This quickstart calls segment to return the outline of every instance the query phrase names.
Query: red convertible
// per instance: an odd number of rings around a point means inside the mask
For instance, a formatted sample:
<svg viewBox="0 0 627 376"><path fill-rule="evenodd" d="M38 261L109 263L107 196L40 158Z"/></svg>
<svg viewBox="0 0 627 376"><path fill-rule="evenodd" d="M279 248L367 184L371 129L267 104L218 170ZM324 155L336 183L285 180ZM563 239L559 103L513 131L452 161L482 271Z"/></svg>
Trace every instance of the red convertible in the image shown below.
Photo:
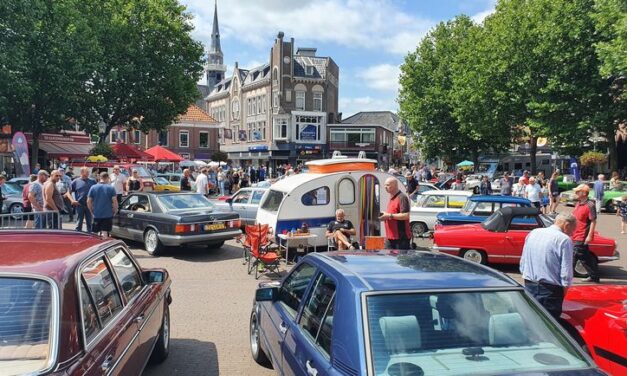
<svg viewBox="0 0 627 376"><path fill-rule="evenodd" d="M611 285L596 285L594 286L577 286L569 288L563 305L562 324L567 330L582 346L586 348L599 367L611 375L627 375L627 286Z"/></svg>
<svg viewBox="0 0 627 376"><path fill-rule="evenodd" d="M527 233L536 228L549 226L554 222L551 218L540 214L537 208L529 207L506 207L498 210L482 223L476 224L445 226L436 226L434 236L434 250L462 257L468 260L484 264L490 263L515 264L519 263ZM600 236L596 231L594 239L589 246L596 262L601 263L620 259L615 240ZM584 267L578 263L574 268L574 274L578 277L586 277L587 273Z"/></svg>
<svg viewBox="0 0 627 376"><path fill-rule="evenodd" d="M162 361L168 356L170 327L169 312L171 280L164 269L141 269L124 243L118 240L104 240L92 235L70 231L0 231L0 375L45 374L70 376L87 375L140 375L148 360Z"/></svg>

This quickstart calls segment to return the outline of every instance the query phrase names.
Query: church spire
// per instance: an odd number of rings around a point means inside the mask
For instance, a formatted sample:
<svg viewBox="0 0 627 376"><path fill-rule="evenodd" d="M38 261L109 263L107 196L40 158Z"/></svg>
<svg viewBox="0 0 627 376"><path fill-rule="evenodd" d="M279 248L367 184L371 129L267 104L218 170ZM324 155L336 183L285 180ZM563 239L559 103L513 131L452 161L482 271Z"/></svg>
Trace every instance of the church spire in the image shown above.
<svg viewBox="0 0 627 376"><path fill-rule="evenodd" d="M219 82L223 79L226 71L226 67L223 62L223 53L221 49L218 21L217 0L215 2L213 25L211 40L211 45L208 52L208 56L206 70L207 84L210 90Z"/></svg>
<svg viewBox="0 0 627 376"><path fill-rule="evenodd" d="M211 41L210 55L213 54L218 54L222 56L222 52L220 42L220 38L218 21L217 0L215 0L214 14Z"/></svg>

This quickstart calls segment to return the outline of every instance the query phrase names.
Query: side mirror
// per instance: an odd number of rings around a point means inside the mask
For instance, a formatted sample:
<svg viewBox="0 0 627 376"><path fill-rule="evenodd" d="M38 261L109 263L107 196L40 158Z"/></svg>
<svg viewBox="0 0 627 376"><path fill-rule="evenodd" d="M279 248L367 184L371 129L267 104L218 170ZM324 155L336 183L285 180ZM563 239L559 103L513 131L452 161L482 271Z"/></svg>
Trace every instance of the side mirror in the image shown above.
<svg viewBox="0 0 627 376"><path fill-rule="evenodd" d="M262 301L276 301L278 298L279 292L279 288L277 287L268 287L266 288L260 288L256 290L255 301L259 302Z"/></svg>
<svg viewBox="0 0 627 376"><path fill-rule="evenodd" d="M234 198L230 197L225 200L229 205L232 205L233 201L233 199Z"/></svg>
<svg viewBox="0 0 627 376"><path fill-rule="evenodd" d="M162 283L166 280L167 274L168 273L164 270L144 270L143 273L144 280L148 283Z"/></svg>

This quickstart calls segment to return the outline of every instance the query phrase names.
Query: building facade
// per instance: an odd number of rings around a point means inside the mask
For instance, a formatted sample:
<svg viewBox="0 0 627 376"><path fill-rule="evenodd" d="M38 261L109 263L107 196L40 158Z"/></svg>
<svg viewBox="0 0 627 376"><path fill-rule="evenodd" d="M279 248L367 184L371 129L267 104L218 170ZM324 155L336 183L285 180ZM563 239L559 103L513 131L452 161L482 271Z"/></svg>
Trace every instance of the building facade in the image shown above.
<svg viewBox="0 0 627 376"><path fill-rule="evenodd" d="M327 124L337 122L338 116L338 90L339 68L332 58L316 56L316 48L295 48L294 39L284 40L284 34L280 31L271 49L268 63L249 70L240 68L236 62L232 76L218 82L206 99L208 111L219 123L221 128L219 139L220 147L234 163L243 166L265 164L274 168L277 164L288 163L294 165L299 162L319 158L327 154Z"/></svg>

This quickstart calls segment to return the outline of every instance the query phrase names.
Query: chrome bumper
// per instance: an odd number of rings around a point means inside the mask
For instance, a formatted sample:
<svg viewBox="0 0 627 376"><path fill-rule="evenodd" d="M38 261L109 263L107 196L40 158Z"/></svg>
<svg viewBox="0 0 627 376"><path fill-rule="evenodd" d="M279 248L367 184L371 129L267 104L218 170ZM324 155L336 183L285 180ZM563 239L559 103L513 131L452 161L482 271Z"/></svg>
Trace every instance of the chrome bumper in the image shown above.
<svg viewBox="0 0 627 376"><path fill-rule="evenodd" d="M615 250L612 256L599 256L598 259L599 262L608 262L618 260L620 259L620 253L617 251L619 250Z"/></svg>
<svg viewBox="0 0 627 376"><path fill-rule="evenodd" d="M241 235L241 231L239 230L234 230L217 233L202 234L196 235L177 235L159 234L159 240L166 246L177 246L185 244L200 244L204 243L229 240L237 236Z"/></svg>
<svg viewBox="0 0 627 376"><path fill-rule="evenodd" d="M451 252L458 252L462 249L461 248L457 247L450 247L436 246L432 246L432 250L436 251Z"/></svg>

